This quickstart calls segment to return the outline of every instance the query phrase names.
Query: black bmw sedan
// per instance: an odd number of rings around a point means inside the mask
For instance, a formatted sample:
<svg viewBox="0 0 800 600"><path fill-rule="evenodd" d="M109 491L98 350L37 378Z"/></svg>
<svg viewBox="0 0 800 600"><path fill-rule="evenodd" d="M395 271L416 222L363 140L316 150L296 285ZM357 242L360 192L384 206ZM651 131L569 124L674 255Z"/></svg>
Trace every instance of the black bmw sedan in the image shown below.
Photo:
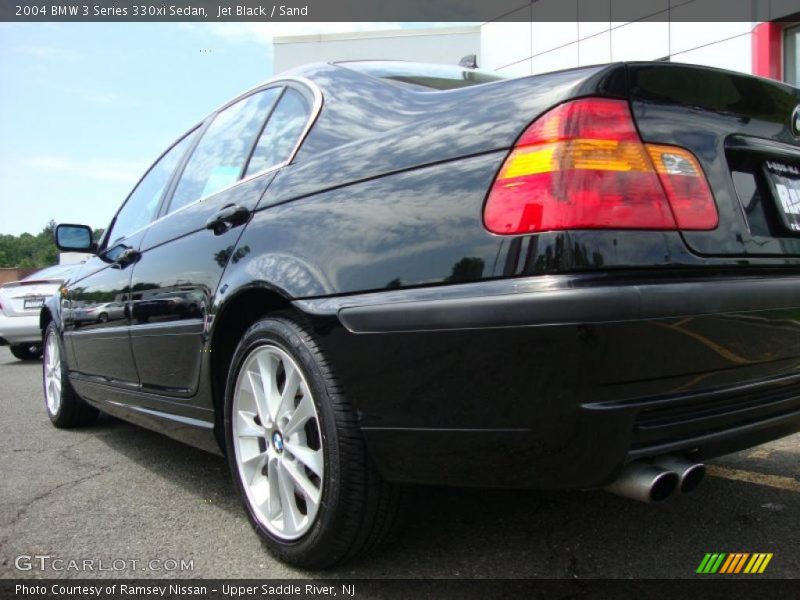
<svg viewBox="0 0 800 600"><path fill-rule="evenodd" d="M603 488L639 500L656 501L694 489L704 476L703 460L800 431L800 91L780 83L710 68L664 63L619 63L509 80L469 69L408 63L356 62L312 65L274 79L230 101L176 141L145 173L97 243L86 226L61 224L55 232L59 248L93 253L41 311L46 409L55 427L87 426L100 410L225 456L252 524L277 556L294 565L325 568L367 551L388 536L398 517L403 484L565 489ZM104 319L84 320L78 316L110 302L121 306Z"/></svg>

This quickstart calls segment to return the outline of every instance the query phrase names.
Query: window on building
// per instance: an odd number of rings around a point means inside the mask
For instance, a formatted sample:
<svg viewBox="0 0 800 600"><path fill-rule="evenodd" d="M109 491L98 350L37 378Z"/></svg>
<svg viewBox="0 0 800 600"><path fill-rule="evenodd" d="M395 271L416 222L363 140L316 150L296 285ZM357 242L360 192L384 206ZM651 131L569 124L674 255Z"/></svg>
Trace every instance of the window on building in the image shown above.
<svg viewBox="0 0 800 600"><path fill-rule="evenodd" d="M784 80L788 83L797 87L800 83L800 24L787 27L784 31Z"/></svg>

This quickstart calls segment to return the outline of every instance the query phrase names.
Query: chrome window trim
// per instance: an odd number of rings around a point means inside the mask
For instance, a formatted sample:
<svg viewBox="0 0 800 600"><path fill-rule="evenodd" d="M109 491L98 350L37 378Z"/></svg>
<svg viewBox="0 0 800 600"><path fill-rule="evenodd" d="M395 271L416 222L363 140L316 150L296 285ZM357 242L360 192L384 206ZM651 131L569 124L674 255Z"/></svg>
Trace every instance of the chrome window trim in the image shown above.
<svg viewBox="0 0 800 600"><path fill-rule="evenodd" d="M251 88L209 114L197 124L193 126L176 138L168 147L148 168L142 178L147 175L159 160L187 135L199 128L203 128L198 139L188 151L189 155L193 152L210 120L222 111L251 95L286 82L299 84L311 93L313 100L308 120L288 158L281 163L267 167L255 173L240 179L229 185L207 196L202 197L171 212L166 212L143 227L128 234L124 240L148 229L165 218L185 210L219 194L225 192L259 177L263 176L292 164L299 150L317 119L323 106L323 96L321 90L313 81L301 76L286 75L269 79ZM171 202L174 188L183 172L182 168L180 174L175 173L167 188L170 194L170 198L162 198L162 203L167 200ZM117 212L122 208L130 195L130 192ZM131 194L140 183L141 179L131 191Z"/></svg>

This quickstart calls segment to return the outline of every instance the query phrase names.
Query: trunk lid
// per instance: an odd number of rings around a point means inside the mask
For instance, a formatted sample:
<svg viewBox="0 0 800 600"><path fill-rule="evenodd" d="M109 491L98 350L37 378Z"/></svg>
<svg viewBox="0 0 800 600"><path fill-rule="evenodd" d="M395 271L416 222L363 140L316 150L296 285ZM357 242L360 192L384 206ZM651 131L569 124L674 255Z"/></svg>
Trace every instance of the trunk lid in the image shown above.
<svg viewBox="0 0 800 600"><path fill-rule="evenodd" d="M715 230L683 232L684 241L694 253L709 256L800 256L800 140L792 123L800 100L800 90L776 81L706 67L663 63L634 63L628 65L629 89L633 115L644 142L680 146L693 152L704 170L719 210L719 225Z"/></svg>
<svg viewBox="0 0 800 600"><path fill-rule="evenodd" d="M27 316L38 314L46 299L56 293L61 284L61 280L27 280L3 284L0 288L0 305L2 305L2 313L8 317Z"/></svg>

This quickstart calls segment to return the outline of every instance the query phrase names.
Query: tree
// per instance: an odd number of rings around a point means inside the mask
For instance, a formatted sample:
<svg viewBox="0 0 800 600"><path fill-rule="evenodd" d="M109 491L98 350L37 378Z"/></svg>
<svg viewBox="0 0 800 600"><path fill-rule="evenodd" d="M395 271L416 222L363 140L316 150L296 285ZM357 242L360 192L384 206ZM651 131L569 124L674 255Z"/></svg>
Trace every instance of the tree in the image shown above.
<svg viewBox="0 0 800 600"><path fill-rule="evenodd" d="M55 227L55 221L51 220L38 235L24 233L18 236L8 235L0 235L0 267L41 268L58 263L58 252L53 239L53 234Z"/></svg>

